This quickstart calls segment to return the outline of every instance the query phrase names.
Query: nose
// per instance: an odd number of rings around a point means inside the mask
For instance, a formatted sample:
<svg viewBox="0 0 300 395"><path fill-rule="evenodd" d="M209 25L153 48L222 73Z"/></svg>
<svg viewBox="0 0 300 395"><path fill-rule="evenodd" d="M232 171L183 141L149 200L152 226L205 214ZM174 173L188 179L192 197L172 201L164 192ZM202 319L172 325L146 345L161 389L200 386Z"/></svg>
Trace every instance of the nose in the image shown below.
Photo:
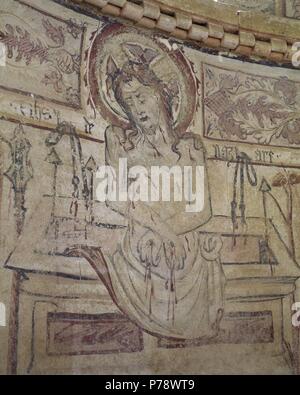
<svg viewBox="0 0 300 395"><path fill-rule="evenodd" d="M134 108L135 113L140 114L140 109L139 100L136 98L132 98L133 106L133 110Z"/></svg>

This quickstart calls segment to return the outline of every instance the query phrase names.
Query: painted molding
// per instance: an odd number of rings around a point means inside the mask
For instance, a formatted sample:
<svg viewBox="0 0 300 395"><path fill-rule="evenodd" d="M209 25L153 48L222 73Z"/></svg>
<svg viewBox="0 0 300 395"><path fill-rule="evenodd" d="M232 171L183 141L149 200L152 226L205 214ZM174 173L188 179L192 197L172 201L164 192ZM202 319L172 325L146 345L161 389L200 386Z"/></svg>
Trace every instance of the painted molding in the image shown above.
<svg viewBox="0 0 300 395"><path fill-rule="evenodd" d="M89 7L104 14L122 18L130 21L138 26L150 29L163 31L164 33L181 40L188 40L205 47L224 51L243 56L267 59L282 64L290 64L294 53L292 49L293 43L300 41L300 21L258 12L238 11L236 7L226 5L205 0L191 3L181 0L84 0L71 0L74 2Z"/></svg>

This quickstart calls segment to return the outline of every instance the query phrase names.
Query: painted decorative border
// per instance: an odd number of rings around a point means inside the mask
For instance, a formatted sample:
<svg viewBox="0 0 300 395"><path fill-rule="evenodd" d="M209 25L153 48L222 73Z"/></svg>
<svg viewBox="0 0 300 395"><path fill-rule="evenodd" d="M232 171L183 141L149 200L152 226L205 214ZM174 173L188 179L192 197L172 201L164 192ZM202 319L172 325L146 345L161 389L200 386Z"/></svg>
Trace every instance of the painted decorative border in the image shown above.
<svg viewBox="0 0 300 395"><path fill-rule="evenodd" d="M84 37L86 29L84 25L81 26L77 25L68 25L68 21L32 6L21 0L15 0L21 5L29 8L42 15L50 18L66 25L67 29L76 29L76 31L70 33L80 36L79 49L79 56L77 76L77 84L78 88L72 94L76 94L76 100L69 100L71 101L50 98L40 94L35 94L35 98L45 100L52 103L66 106L71 108L80 109L82 108L81 101L81 83L82 77L81 72L82 54ZM11 58L14 54L14 50L17 54L17 60L24 56L28 62L31 60L30 56L34 56L26 52L26 46L33 45L32 42L28 43L19 41L25 39L26 35L24 37L18 38L18 30L14 31L14 26L9 27L10 31L7 33L11 35L15 33L15 37L12 36L8 37L9 44L13 38L16 42L11 44ZM0 89L6 91L12 92L26 96L32 96L32 92L24 90L17 89L0 84ZM52 81L50 73L45 76L43 81L45 85L54 84L59 84L59 81ZM55 37L56 31L52 31L54 27L50 24L46 28L50 31L46 32L57 41L61 37ZM43 48L37 47L36 51L37 57L42 52ZM40 63L44 62L43 58ZM15 29L19 29L18 25ZM37 45L41 45L38 41ZM20 34L24 34L21 31Z"/></svg>
<svg viewBox="0 0 300 395"><path fill-rule="evenodd" d="M85 355L100 354L129 353L140 352L144 349L142 331L125 317L119 313L87 314L81 314L58 312L50 312L47 316L47 355Z"/></svg>
<svg viewBox="0 0 300 395"><path fill-rule="evenodd" d="M298 128L300 112L297 97L299 83L289 80L285 77L278 78L266 76L259 76L214 65L202 63L203 130L205 138L217 141L247 143L255 146L278 147L296 149L300 149L300 140L298 136ZM231 101L234 95L236 101ZM273 100L275 95L278 100Z"/></svg>
<svg viewBox="0 0 300 395"><path fill-rule="evenodd" d="M150 0L144 0L138 3L134 0L73 0L73 2L82 4L84 6L93 6L103 14L124 18L133 22L138 26L161 30L178 39L193 41L207 47L227 51L234 54L253 57L265 58L278 63L290 63L294 54L292 47L294 42L300 41L300 22L296 20L288 21L284 18L267 15L263 13L241 12L234 11L233 7L227 7L218 3L212 7L211 3L205 2L196 5L197 13L189 12L189 4L185 10L168 5L179 3L175 1L164 0L160 1ZM257 30L253 30L253 26L257 26ZM215 20L210 16L215 14Z"/></svg>

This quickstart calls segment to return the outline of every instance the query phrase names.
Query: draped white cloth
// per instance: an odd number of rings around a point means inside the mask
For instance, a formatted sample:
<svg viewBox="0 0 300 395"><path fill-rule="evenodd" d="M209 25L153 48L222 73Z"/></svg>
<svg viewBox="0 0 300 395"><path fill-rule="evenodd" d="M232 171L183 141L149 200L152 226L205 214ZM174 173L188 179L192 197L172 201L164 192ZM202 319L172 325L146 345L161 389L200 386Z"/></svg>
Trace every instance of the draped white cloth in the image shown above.
<svg viewBox="0 0 300 395"><path fill-rule="evenodd" d="M219 258L220 244L220 239L213 235L202 235L198 232L191 233L187 236L182 236L189 252L183 270L174 271L174 292L170 288L170 272L165 262L161 261L158 268L151 269L151 279L147 278L146 267L137 257L136 250L134 244L130 238L131 230L129 229L126 234L122 246L111 256L106 258L108 268L118 306L135 322L145 330L153 334L172 338L187 339L193 339L203 337L211 337L216 335L223 310L223 299L225 282ZM215 245L215 249L206 253L206 260L202 255L203 249L208 242Z"/></svg>

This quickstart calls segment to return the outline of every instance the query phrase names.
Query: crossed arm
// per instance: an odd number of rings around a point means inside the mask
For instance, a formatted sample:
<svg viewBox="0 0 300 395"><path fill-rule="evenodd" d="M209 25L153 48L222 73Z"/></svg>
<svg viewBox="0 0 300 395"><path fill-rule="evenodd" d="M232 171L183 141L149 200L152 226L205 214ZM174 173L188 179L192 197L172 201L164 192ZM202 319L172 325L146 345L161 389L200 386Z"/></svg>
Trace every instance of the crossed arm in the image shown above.
<svg viewBox="0 0 300 395"><path fill-rule="evenodd" d="M173 205L174 209L166 217L164 207L165 201L155 206L146 202L139 201L135 202L107 202L108 206L128 219L133 221L147 229L152 231L162 237L166 237L170 239L175 239L179 236L191 231L195 230L207 222L211 217L211 208L209 188L206 171L205 171L204 194L204 209L199 212L186 212L184 208L185 204L181 204L181 210L177 205ZM118 166L119 158L126 157L126 153L122 147L118 135L114 132L114 128L110 127L106 131L105 140L106 138L106 150L105 154L106 164L114 167L117 176L118 178Z"/></svg>

